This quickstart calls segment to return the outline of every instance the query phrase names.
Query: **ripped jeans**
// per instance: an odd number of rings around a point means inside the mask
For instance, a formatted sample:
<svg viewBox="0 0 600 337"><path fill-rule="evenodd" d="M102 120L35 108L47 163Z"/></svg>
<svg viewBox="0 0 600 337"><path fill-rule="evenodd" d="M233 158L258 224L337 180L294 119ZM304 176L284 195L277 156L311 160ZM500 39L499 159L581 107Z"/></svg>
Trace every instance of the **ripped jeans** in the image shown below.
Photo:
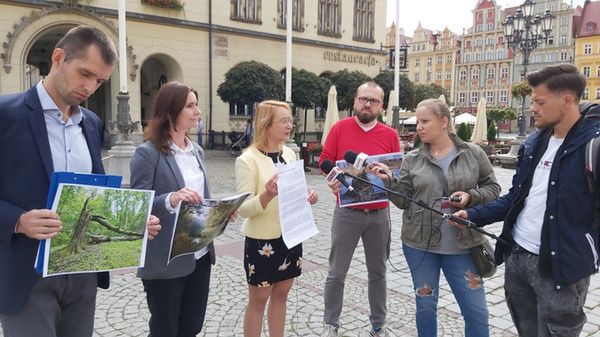
<svg viewBox="0 0 600 337"><path fill-rule="evenodd" d="M552 279L540 275L538 265L538 256L522 251L514 252L505 257L506 264L505 271L505 293L508 307L520 337L574 337L579 336L586 321L586 316L583 309L590 281L589 277L584 278L560 290L555 289Z"/></svg>
<svg viewBox="0 0 600 337"><path fill-rule="evenodd" d="M444 272L445 277L460 308L465 322L465 328L464 337L489 337L488 312L483 281L479 276L470 254L462 254L448 255L432 253L426 253L422 250L416 249L403 244L403 251L410 269L415 290L416 306L416 323L419 337L437 337L437 306L440 293L439 287L440 269ZM445 288L445 292L450 291Z"/></svg>

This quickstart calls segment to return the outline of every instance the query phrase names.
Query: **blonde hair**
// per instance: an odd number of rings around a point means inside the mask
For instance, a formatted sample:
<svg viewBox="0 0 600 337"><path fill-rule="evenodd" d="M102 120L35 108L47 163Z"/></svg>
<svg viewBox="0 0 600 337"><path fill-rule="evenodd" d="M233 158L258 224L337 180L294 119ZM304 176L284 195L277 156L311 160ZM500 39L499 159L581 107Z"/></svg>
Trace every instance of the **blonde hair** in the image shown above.
<svg viewBox="0 0 600 337"><path fill-rule="evenodd" d="M252 146L263 151L267 149L268 139L267 130L274 124L275 112L278 108L285 108L292 116L292 111L290 105L284 102L273 100L267 100L258 104L254 118L253 129L254 127L254 136ZM283 143L278 146L281 151Z"/></svg>
<svg viewBox="0 0 600 337"><path fill-rule="evenodd" d="M416 110L423 107L428 109L432 112L439 118L445 117L448 119L448 123L447 130L448 134L452 134L455 133L455 130L453 121L448 105L442 101L438 99L427 99L422 101L417 105Z"/></svg>

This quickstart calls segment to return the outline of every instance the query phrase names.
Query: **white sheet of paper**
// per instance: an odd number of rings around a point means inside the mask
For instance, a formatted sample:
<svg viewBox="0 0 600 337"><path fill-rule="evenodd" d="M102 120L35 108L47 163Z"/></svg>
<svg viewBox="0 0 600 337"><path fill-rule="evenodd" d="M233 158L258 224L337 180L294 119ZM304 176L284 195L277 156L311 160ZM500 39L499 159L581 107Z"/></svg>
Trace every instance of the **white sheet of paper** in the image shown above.
<svg viewBox="0 0 600 337"><path fill-rule="evenodd" d="M315 223L311 206L307 200L308 196L303 161L299 160L285 165L281 165L276 168L279 177L277 182L279 203L279 215L281 227L282 237L287 247L291 248L317 234L318 230Z"/></svg>

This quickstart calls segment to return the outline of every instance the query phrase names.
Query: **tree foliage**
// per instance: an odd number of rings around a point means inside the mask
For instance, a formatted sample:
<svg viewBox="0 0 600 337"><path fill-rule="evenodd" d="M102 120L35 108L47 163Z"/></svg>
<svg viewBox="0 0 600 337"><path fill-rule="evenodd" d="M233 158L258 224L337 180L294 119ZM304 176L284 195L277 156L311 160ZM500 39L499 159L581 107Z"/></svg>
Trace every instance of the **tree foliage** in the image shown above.
<svg viewBox="0 0 600 337"><path fill-rule="evenodd" d="M523 81L517 84L514 84L511 90L511 93L513 97L521 100L521 103L526 97L531 95L532 89L530 85L525 81Z"/></svg>
<svg viewBox="0 0 600 337"><path fill-rule="evenodd" d="M353 71L351 72L346 69L345 70L339 71L331 75L330 79L336 87L338 98L338 110L349 110L353 108L353 103L357 88L364 83L372 80L369 76L359 71Z"/></svg>
<svg viewBox="0 0 600 337"><path fill-rule="evenodd" d="M492 120L488 127L487 132L487 140L490 141L495 141L497 137L496 131L496 126L493 120Z"/></svg>
<svg viewBox="0 0 600 337"><path fill-rule="evenodd" d="M457 136L464 141L468 141L470 140L472 131L468 125L464 123L461 123L459 127L457 132Z"/></svg>
<svg viewBox="0 0 600 337"><path fill-rule="evenodd" d="M415 94L414 105L415 107L420 102L426 99L435 98L439 98L440 94L445 94L445 89L440 85L433 83L428 84L419 84L415 85Z"/></svg>
<svg viewBox="0 0 600 337"><path fill-rule="evenodd" d="M400 75L399 80L399 84L398 107L406 109L412 109L414 102L415 89L413 83L404 75ZM372 80L382 87L384 91L384 109L391 109L391 107L388 107L389 97L390 91L394 89L394 73L390 71L383 71Z"/></svg>
<svg viewBox="0 0 600 337"><path fill-rule="evenodd" d="M517 118L515 110L511 108L493 107L495 108L491 108L487 113L487 116L489 120L494 121L496 124L503 121L516 119Z"/></svg>
<svg viewBox="0 0 600 337"><path fill-rule="evenodd" d="M318 106L322 106L326 105L327 95L329 86L326 84L330 83L328 80L319 78L317 75L309 71L302 69L300 70L292 69L292 101L296 107L307 109L312 109Z"/></svg>
<svg viewBox="0 0 600 337"><path fill-rule="evenodd" d="M253 61L239 63L230 69L225 75L225 81L220 84L217 90L218 95L225 103L241 103L249 105L268 99L274 99L279 100L283 97L284 91L284 85L280 75L277 71L265 64Z"/></svg>

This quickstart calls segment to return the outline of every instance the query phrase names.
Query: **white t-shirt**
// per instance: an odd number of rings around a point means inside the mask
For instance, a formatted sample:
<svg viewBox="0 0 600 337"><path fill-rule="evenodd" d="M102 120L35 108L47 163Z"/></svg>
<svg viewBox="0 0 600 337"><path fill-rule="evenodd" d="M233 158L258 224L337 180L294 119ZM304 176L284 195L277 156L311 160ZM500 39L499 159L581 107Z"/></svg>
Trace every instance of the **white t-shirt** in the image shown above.
<svg viewBox="0 0 600 337"><path fill-rule="evenodd" d="M531 253L539 254L541 238L541 232L543 224L546 205L549 177L553 162L558 149L565 139L558 139L552 136L549 141L547 149L537 165L532 180L532 184L528 196L524 202L524 207L518 216L513 231L513 238L516 243Z"/></svg>

